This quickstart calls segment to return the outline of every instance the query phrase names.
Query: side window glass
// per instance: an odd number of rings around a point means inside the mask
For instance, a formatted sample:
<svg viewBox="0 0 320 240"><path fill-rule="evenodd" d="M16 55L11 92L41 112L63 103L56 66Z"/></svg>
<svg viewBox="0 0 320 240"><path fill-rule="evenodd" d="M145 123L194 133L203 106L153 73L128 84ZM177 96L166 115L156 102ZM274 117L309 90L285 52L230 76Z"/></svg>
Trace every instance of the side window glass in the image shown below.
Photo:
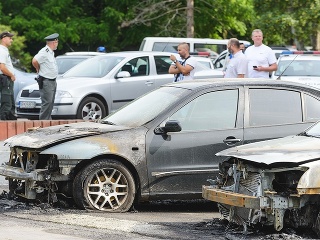
<svg viewBox="0 0 320 240"><path fill-rule="evenodd" d="M155 56L154 59L155 57L156 70L158 75L167 74L168 74L168 71L172 61L171 61L169 56Z"/></svg>
<svg viewBox="0 0 320 240"><path fill-rule="evenodd" d="M228 129L236 127L236 120L238 105L238 89L234 90L230 90L218 91L205 94L198 97L183 107L171 116L170 119L179 121L182 127L182 131L196 131L216 129Z"/></svg>
<svg viewBox="0 0 320 240"><path fill-rule="evenodd" d="M145 76L149 75L149 71L150 67L149 62L149 58L147 57L138 57L140 58L135 58L126 63L120 70L121 71L125 71L129 72L131 76Z"/></svg>
<svg viewBox="0 0 320 240"><path fill-rule="evenodd" d="M177 52L177 47L178 49L179 42L155 42L153 46L152 51L169 52Z"/></svg>
<svg viewBox="0 0 320 240"><path fill-rule="evenodd" d="M320 110L319 112L320 106L320 100L317 99L311 96L307 95L305 95L305 101L306 117L306 121L319 120L320 118Z"/></svg>
<svg viewBox="0 0 320 240"><path fill-rule="evenodd" d="M277 124L295 123L302 122L302 113L301 96L300 92L284 90L272 89L249 89L249 99L250 103L249 112L249 120L250 126L272 125Z"/></svg>

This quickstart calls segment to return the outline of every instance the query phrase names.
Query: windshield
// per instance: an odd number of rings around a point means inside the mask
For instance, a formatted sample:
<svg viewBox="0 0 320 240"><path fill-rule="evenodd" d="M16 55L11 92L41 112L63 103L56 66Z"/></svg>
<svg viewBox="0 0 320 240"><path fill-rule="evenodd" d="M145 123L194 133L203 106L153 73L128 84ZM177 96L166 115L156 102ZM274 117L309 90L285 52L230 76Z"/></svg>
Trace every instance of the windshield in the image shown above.
<svg viewBox="0 0 320 240"><path fill-rule="evenodd" d="M290 60L284 60L279 62L278 69L274 75L278 76L283 72L282 76L315 76L319 77L320 75L320 70L319 72L320 66L320 59L316 59L312 60L313 59L307 60L303 60L295 59L294 61Z"/></svg>
<svg viewBox="0 0 320 240"><path fill-rule="evenodd" d="M320 121L319 121L305 132L302 134L309 136L320 137Z"/></svg>
<svg viewBox="0 0 320 240"><path fill-rule="evenodd" d="M84 61L75 66L66 73L63 77L82 77L99 78L103 77L109 73L118 63L124 59L124 57L118 56L97 56Z"/></svg>
<svg viewBox="0 0 320 240"><path fill-rule="evenodd" d="M173 104L180 98L192 90L173 87L162 87L146 94L123 107L111 115L108 116L102 120L102 123L127 126L130 127L137 127L149 122L159 115L162 112Z"/></svg>

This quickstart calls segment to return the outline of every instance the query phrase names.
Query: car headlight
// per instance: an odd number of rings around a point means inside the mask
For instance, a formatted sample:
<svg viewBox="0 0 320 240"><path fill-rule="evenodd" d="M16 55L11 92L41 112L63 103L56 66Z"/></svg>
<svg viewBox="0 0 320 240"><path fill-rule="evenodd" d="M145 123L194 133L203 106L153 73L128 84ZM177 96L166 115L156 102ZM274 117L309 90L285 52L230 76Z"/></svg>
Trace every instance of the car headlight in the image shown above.
<svg viewBox="0 0 320 240"><path fill-rule="evenodd" d="M61 90L57 91L56 92L55 98L72 98L72 95L67 91L59 91Z"/></svg>

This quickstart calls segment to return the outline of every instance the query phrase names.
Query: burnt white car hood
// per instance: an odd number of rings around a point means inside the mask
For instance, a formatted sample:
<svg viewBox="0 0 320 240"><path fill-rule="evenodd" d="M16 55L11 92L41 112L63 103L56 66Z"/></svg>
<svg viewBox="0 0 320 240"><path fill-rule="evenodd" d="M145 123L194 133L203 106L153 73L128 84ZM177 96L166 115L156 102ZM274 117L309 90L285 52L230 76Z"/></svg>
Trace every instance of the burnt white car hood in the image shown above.
<svg viewBox="0 0 320 240"><path fill-rule="evenodd" d="M18 147L37 148L42 148L49 145L55 145L55 144L69 140L90 136L103 134L109 132L119 131L129 129L129 127L112 125L98 123L92 122L81 122L79 123L75 123L60 125L53 126L44 128L30 128L27 132L11 137L4 141L4 145L8 145L11 147L20 146Z"/></svg>
<svg viewBox="0 0 320 240"><path fill-rule="evenodd" d="M258 142L244 145L227 149L217 153L216 156L224 156L235 157L259 163L270 164L285 162L300 163L306 162L314 160L319 160L320 156L320 140L319 138L304 136L289 136L287 137L265 141Z"/></svg>

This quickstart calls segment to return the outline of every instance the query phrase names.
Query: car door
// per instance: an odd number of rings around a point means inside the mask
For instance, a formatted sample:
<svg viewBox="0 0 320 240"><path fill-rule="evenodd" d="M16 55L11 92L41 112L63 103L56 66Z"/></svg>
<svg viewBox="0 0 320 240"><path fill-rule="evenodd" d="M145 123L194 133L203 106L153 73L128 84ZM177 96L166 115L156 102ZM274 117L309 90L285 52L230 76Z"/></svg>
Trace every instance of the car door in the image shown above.
<svg viewBox="0 0 320 240"><path fill-rule="evenodd" d="M247 143L298 134L315 122L320 119L320 102L318 98L312 96L297 90L281 88L263 87L261 88L255 87L246 88L247 103L245 117L245 126L244 133L245 143Z"/></svg>
<svg viewBox="0 0 320 240"><path fill-rule="evenodd" d="M125 63L121 66L118 72L125 71L130 72L130 77L117 78L112 82L111 87L112 103L111 105L112 111L121 107L125 104L146 93L154 89L155 87L154 80L150 76L150 60L149 56L143 56L139 57L136 57Z"/></svg>
<svg viewBox="0 0 320 240"><path fill-rule="evenodd" d="M155 68L152 68L153 74L152 74L154 78L155 83L155 87L159 87L162 85L173 82L174 78L174 76L173 74L169 74L168 71L172 62L169 55L154 55L154 59L153 57L154 63Z"/></svg>
<svg viewBox="0 0 320 240"><path fill-rule="evenodd" d="M199 93L195 98L186 100L183 107L176 109L168 118L168 120L176 120L180 122L182 129L180 132L170 133L162 135L155 135L152 129L147 135L147 161L149 182L150 196L169 195L173 194L193 198L195 194L201 198L201 186L207 183L207 178L214 178L214 173L218 171L218 165L221 160L214 155L217 152L232 146L242 144L243 138L243 88L233 88L216 91L210 91L203 93Z"/></svg>

